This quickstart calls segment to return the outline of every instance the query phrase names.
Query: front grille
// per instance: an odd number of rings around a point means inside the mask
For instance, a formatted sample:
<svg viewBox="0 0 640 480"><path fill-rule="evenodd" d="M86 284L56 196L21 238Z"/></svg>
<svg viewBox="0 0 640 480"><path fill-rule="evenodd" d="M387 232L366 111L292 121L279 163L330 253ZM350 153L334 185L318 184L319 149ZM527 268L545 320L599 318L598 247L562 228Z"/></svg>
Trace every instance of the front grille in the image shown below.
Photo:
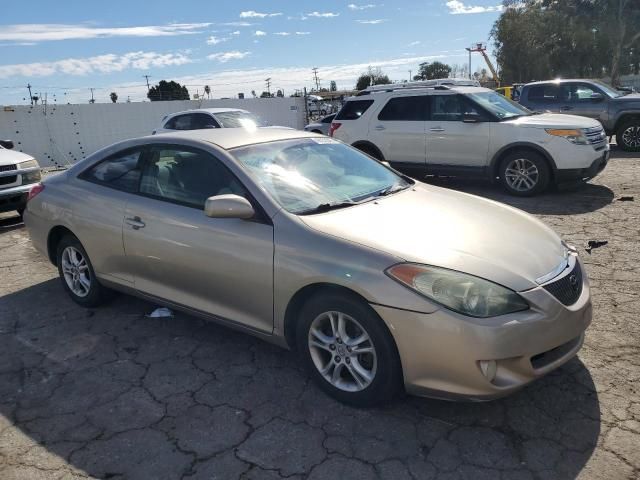
<svg viewBox="0 0 640 480"><path fill-rule="evenodd" d="M0 179L0 185L5 185L15 183L17 180L17 175L12 175L14 176L1 176Z"/></svg>
<svg viewBox="0 0 640 480"><path fill-rule="evenodd" d="M588 140L591 145L598 145L606 142L607 137L605 132L602 127L594 127L590 128L584 129L584 133Z"/></svg>
<svg viewBox="0 0 640 480"><path fill-rule="evenodd" d="M12 171L17 170L17 165L13 164L15 165L8 165L0 166L0 172Z"/></svg>
<svg viewBox="0 0 640 480"><path fill-rule="evenodd" d="M543 288L550 293L563 304L567 306L575 303L581 295L583 286L582 272L579 264L577 261L572 271L567 275L556 281L543 286Z"/></svg>

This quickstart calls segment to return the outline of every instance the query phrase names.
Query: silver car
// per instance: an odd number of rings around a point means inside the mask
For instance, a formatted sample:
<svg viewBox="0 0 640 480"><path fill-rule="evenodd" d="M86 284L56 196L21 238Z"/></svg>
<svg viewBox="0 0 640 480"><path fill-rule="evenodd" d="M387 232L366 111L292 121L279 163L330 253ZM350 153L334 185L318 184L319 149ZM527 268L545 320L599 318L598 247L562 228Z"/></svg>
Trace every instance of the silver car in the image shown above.
<svg viewBox="0 0 640 480"><path fill-rule="evenodd" d="M133 139L110 146L34 188L24 218L35 247L57 265L64 289L81 306L96 307L116 289L236 328L287 348L296 348L320 387L342 402L362 406L386 402L404 387L408 393L446 398L490 399L509 394L567 362L580 349L592 312L587 279L577 253L544 224L519 210L478 197L416 182L342 143L316 134L275 129L213 129Z"/></svg>
<svg viewBox="0 0 640 480"><path fill-rule="evenodd" d="M305 131L327 135L329 135L329 130L332 122L336 115L335 113L330 115L326 116L315 122L313 122L305 126L304 129Z"/></svg>

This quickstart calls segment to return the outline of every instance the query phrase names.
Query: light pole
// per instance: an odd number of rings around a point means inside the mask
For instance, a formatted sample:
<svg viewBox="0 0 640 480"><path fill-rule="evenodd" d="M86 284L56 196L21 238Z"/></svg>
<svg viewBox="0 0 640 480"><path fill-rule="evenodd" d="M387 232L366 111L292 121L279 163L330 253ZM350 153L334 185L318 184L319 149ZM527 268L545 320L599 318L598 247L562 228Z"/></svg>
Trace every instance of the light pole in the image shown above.
<svg viewBox="0 0 640 480"><path fill-rule="evenodd" d="M471 66L471 55L472 49L470 48L465 48L469 53L469 79L473 78L472 77Z"/></svg>

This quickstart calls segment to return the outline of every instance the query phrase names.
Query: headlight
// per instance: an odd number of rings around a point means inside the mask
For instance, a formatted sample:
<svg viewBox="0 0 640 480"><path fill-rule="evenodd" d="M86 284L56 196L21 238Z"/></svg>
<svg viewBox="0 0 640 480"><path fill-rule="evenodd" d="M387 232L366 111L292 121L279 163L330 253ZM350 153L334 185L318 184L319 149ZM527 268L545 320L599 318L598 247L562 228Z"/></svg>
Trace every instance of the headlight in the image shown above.
<svg viewBox="0 0 640 480"><path fill-rule="evenodd" d="M28 160L24 162L19 163L18 165L18 169L38 168L39 166L38 162L34 159L30 160Z"/></svg>
<svg viewBox="0 0 640 480"><path fill-rule="evenodd" d="M553 136L563 137L564 138L572 143L579 145L588 145L589 141L581 129L544 129L547 133Z"/></svg>
<svg viewBox="0 0 640 480"><path fill-rule="evenodd" d="M515 292L492 282L470 275L452 270L423 265L411 264L398 264L386 270L386 274L400 283L449 309L468 316L484 318L507 314L528 309L529 305Z"/></svg>
<svg viewBox="0 0 640 480"><path fill-rule="evenodd" d="M38 170L29 172L22 174L22 184L25 185L38 182L41 180L41 172Z"/></svg>

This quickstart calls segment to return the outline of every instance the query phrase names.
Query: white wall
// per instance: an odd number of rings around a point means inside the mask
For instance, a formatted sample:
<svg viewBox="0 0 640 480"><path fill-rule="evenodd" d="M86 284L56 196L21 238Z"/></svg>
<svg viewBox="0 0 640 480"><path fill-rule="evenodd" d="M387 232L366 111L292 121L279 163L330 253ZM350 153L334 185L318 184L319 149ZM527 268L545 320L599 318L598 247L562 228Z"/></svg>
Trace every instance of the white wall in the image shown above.
<svg viewBox="0 0 640 480"><path fill-rule="evenodd" d="M65 105L29 106L10 106L0 107L0 139L13 139L16 150L32 154L43 167L69 165L110 144L129 138L148 135L160 125L161 120L166 114L195 108L216 107L227 107L240 108L253 112L272 125L278 125L301 129L305 124L305 107L303 98L240 99L217 100L149 102L135 103Z"/></svg>

